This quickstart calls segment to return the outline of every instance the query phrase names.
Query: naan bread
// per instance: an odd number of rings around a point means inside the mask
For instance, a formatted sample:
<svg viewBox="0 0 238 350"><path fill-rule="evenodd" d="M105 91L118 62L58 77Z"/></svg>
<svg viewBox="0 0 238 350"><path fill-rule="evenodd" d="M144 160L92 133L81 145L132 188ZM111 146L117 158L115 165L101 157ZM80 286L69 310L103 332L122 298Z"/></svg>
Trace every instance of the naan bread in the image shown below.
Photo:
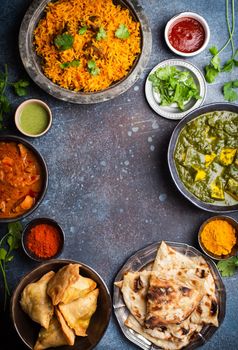
<svg viewBox="0 0 238 350"><path fill-rule="evenodd" d="M147 272L147 267L141 271L133 272L128 272L124 277L122 281L115 283L121 290L126 305L130 312L129 317L124 324L160 347L166 349L179 349L189 344L193 337L207 324L218 326L218 312L215 282L209 267L205 260L201 257L193 257L185 256L162 242L159 248L154 262ZM167 317L166 308L172 308L175 316L177 316L177 305L182 309L184 316L178 313L183 320L176 324L161 323L156 324L153 329L145 327L145 321L149 316L149 307L146 306L147 300L150 307L156 317L158 311L161 318ZM159 293L159 298L167 302L162 309L156 310L160 305L155 303ZM170 295L167 288L176 288L170 292L176 292L175 298ZM171 319L171 310L169 309L169 314ZM190 297L185 297L187 292ZM152 323L157 323L154 318ZM161 316L162 312L166 316Z"/></svg>
<svg viewBox="0 0 238 350"><path fill-rule="evenodd" d="M186 256L185 255L178 252L174 249L172 248L163 241L162 241L158 250L157 253L152 269L154 271L159 271L167 268L167 267L171 270L175 269L176 270L184 268L190 269L192 268L196 268L197 266L196 262L190 259L190 257Z"/></svg>
<svg viewBox="0 0 238 350"><path fill-rule="evenodd" d="M62 332L63 332L68 344L70 345L74 345L75 339L75 334L73 330L68 326L63 316L57 307L55 308L55 312L57 319L61 326Z"/></svg>
<svg viewBox="0 0 238 350"><path fill-rule="evenodd" d="M63 346L64 345L68 345L68 342L63 332L60 324L57 319L53 317L50 322L49 326L47 329L43 328L40 330L37 341L34 347L34 350L41 350L53 347Z"/></svg>
<svg viewBox="0 0 238 350"><path fill-rule="evenodd" d="M86 332L90 322L92 316L96 310L97 306L97 300L99 292L98 288L92 291L85 296L78 299L68 304L61 303L58 305L59 309L67 323L69 327L73 329L78 336L87 336Z"/></svg>
<svg viewBox="0 0 238 350"><path fill-rule="evenodd" d="M40 324L42 327L47 328L49 327L49 324L54 312L54 309L50 299L46 292L48 283L55 274L52 270L44 275L41 279L36 282L28 284L24 289L22 293L20 303L22 308L29 316L32 320Z"/></svg>
<svg viewBox="0 0 238 350"><path fill-rule="evenodd" d="M182 348L189 344L192 335L193 336L194 336L194 332L190 337L187 337L182 340L178 339L172 336L171 335L170 340L164 339L160 339L152 336L145 332L144 328L137 321L132 315L129 315L129 316L125 322L125 325L136 332L144 337L154 344L163 349L170 350L177 350Z"/></svg>
<svg viewBox="0 0 238 350"><path fill-rule="evenodd" d="M143 325L146 313L146 298L149 284L150 272L146 271L141 272L129 272L124 275L123 282L121 289L122 295L123 293L123 298L127 307L135 318L136 318L139 323Z"/></svg>
<svg viewBox="0 0 238 350"><path fill-rule="evenodd" d="M145 322L146 327L153 329L159 325L174 324L180 323L188 317L198 305L204 295L192 285L194 284L183 281L182 283L179 278L177 279L162 279L156 274L151 274L147 298L147 312Z"/></svg>
<svg viewBox="0 0 238 350"><path fill-rule="evenodd" d="M79 277L79 271L80 265L78 264L68 264L59 270L51 280L49 284L48 283L47 292L48 294L51 298L53 305L56 305L63 300L65 295L66 295L66 299L69 300L71 295L67 294L67 290L78 281ZM74 294L73 292L74 296L75 298L75 292Z"/></svg>

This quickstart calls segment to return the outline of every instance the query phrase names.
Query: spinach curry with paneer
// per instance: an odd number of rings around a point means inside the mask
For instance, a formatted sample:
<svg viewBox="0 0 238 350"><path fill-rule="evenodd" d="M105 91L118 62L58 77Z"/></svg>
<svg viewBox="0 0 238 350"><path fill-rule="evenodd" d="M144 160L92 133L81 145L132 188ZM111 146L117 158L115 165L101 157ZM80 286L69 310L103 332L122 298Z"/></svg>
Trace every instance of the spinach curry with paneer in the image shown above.
<svg viewBox="0 0 238 350"><path fill-rule="evenodd" d="M238 114L226 111L215 111L215 112L204 114L187 123L180 133L176 146L174 156L177 171L181 180L186 188L195 196L204 202L211 203L218 205L233 205L238 203Z"/></svg>

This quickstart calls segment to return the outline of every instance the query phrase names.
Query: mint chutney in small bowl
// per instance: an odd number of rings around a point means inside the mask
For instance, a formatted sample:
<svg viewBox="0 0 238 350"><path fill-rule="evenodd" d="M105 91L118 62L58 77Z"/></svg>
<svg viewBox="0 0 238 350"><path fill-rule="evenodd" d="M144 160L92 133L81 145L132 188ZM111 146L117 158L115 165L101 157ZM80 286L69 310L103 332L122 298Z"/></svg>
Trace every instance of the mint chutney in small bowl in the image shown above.
<svg viewBox="0 0 238 350"><path fill-rule="evenodd" d="M20 104L17 109L15 113L15 122L16 126L21 133L27 136L32 137L37 137L41 136L47 132L51 126L52 122L52 114L50 109L47 104L40 100L36 99L29 99Z"/></svg>

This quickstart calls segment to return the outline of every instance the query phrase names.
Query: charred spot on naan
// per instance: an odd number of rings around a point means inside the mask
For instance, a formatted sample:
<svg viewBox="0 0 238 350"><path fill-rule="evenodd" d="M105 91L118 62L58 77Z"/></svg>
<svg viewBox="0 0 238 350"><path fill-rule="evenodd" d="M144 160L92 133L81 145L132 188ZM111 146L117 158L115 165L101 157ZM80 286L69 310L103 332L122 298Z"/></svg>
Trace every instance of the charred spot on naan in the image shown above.
<svg viewBox="0 0 238 350"><path fill-rule="evenodd" d="M136 293L142 289L144 287L143 282L140 277L139 275L134 281L134 288L133 288L135 293Z"/></svg>

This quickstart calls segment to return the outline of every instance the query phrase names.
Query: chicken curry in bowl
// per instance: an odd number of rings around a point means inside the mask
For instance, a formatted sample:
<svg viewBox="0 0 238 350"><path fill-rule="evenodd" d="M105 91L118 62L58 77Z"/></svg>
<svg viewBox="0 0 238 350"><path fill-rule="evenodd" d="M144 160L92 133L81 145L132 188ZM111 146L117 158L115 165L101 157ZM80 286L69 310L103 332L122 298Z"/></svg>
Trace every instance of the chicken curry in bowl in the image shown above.
<svg viewBox="0 0 238 350"><path fill-rule="evenodd" d="M39 158L38 153L34 151L33 147L28 147L25 141L23 142L19 141L20 139L12 137L13 138L0 138L0 220L17 218L32 210L43 195L43 191L45 187L45 169L43 169L41 158Z"/></svg>

